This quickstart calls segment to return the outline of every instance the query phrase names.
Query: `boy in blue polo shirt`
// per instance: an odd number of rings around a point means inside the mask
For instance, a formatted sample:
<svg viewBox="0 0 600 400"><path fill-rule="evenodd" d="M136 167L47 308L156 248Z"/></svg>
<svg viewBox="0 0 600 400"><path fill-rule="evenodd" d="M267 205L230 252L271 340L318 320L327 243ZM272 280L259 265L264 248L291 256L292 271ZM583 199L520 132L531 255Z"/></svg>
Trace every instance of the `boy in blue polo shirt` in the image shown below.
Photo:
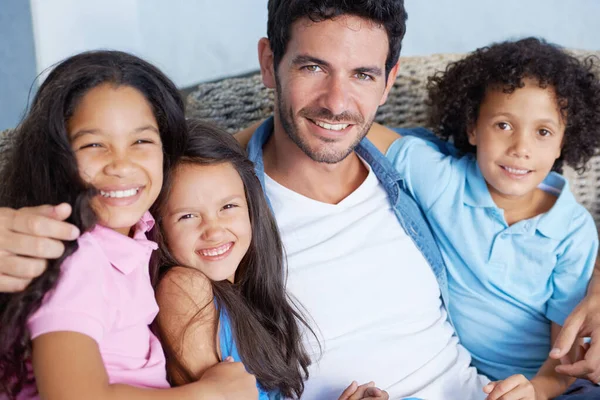
<svg viewBox="0 0 600 400"><path fill-rule="evenodd" d="M462 343L472 354L474 367L495 381L483 388L491 399L545 399L557 397L573 382L571 378L559 375L553 369L559 362L548 358L549 349L564 320L584 296L598 250L598 235L592 216L575 200L564 177L558 174L564 162L577 169L583 168L600 144L600 83L591 71L591 60L583 64L555 46L533 38L513 42L504 42L480 49L431 78L428 86L431 124L442 138L451 139L459 153L449 156L441 153L436 144L408 135L414 132L399 130L405 137L394 141L386 154L404 177L403 183L420 204L432 227L448 268L450 298L448 309Z"/></svg>

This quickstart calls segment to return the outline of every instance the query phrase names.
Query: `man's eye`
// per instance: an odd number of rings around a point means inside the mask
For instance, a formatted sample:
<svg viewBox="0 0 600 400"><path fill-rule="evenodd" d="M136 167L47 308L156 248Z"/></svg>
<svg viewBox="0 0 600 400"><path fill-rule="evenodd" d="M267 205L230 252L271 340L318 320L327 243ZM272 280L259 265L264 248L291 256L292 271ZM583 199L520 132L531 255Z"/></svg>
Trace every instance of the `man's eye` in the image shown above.
<svg viewBox="0 0 600 400"><path fill-rule="evenodd" d="M369 75L364 73L357 73L356 76L359 80L370 80L373 78Z"/></svg>
<svg viewBox="0 0 600 400"><path fill-rule="evenodd" d="M317 65L309 65L304 67L307 71L312 72L317 72L321 70L321 68Z"/></svg>

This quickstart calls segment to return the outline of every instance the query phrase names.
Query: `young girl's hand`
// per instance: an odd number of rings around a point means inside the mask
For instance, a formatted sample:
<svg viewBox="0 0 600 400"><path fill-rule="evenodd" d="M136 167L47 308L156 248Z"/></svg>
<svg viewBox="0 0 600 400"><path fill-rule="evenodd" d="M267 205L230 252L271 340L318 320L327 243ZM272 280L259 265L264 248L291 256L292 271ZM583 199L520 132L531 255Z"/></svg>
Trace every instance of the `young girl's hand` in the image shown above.
<svg viewBox="0 0 600 400"><path fill-rule="evenodd" d="M338 400L388 400L389 398L388 393L378 388L376 388L374 382L370 382L359 386L357 382L353 381L344 391L341 395Z"/></svg>
<svg viewBox="0 0 600 400"><path fill-rule="evenodd" d="M255 376L247 372L243 364L239 362L233 362L229 356L225 361L219 363L205 371L197 385L209 390L211 396L204 396L205 390L199 398L206 398L222 400L256 400L258 397L258 392Z"/></svg>
<svg viewBox="0 0 600 400"><path fill-rule="evenodd" d="M504 380L492 382L483 387L483 391L488 394L486 400L548 400L537 392L535 386L524 376L519 374L511 376Z"/></svg>

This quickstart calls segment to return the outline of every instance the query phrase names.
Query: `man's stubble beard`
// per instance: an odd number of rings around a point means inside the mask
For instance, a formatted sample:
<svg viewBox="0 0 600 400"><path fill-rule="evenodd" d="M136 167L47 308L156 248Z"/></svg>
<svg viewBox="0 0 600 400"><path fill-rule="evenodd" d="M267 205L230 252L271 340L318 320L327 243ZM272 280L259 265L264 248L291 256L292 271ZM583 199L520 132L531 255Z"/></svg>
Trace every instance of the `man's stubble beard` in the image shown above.
<svg viewBox="0 0 600 400"><path fill-rule="evenodd" d="M278 79L276 77L276 97L277 99L276 112L281 122L283 129L287 135L302 152L315 162L331 164L336 164L342 161L352 153L362 140L368 133L374 121L374 117L365 124L362 116L354 114L344 114L335 116L328 110L322 108L317 110L311 109L304 109L300 110L299 114L314 115L319 115L326 118L331 122L352 120L356 127L363 123L363 129L350 146L346 149L337 152L317 151L312 150L309 145L299 134L299 130L297 125L294 121L294 117L292 109L288 107L283 99L281 87ZM318 139L325 143L335 143L336 139L320 138Z"/></svg>

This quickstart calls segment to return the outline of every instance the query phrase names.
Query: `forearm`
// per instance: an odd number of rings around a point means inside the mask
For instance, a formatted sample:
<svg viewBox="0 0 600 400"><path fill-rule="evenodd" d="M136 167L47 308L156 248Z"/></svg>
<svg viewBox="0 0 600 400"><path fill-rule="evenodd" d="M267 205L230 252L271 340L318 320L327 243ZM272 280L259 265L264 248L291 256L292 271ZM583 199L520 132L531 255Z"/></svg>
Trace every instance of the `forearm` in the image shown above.
<svg viewBox="0 0 600 400"><path fill-rule="evenodd" d="M148 389L119 384L109 385L108 390L101 396L97 397L98 400L172 400L176 399L186 400L219 399L217 392L207 384L199 382L190 385L186 385L174 388L164 389ZM91 398L87 393L85 398Z"/></svg>
<svg viewBox="0 0 600 400"><path fill-rule="evenodd" d="M592 277L588 285L587 295L590 296L599 296L600 298L600 256L596 261Z"/></svg>
<svg viewBox="0 0 600 400"><path fill-rule="evenodd" d="M536 375L531 381L535 388L538 395L542 396L542 399L552 399L563 394L566 390L575 380L575 378L560 374L555 371L555 367L560 364L560 360L555 360L548 358Z"/></svg>

